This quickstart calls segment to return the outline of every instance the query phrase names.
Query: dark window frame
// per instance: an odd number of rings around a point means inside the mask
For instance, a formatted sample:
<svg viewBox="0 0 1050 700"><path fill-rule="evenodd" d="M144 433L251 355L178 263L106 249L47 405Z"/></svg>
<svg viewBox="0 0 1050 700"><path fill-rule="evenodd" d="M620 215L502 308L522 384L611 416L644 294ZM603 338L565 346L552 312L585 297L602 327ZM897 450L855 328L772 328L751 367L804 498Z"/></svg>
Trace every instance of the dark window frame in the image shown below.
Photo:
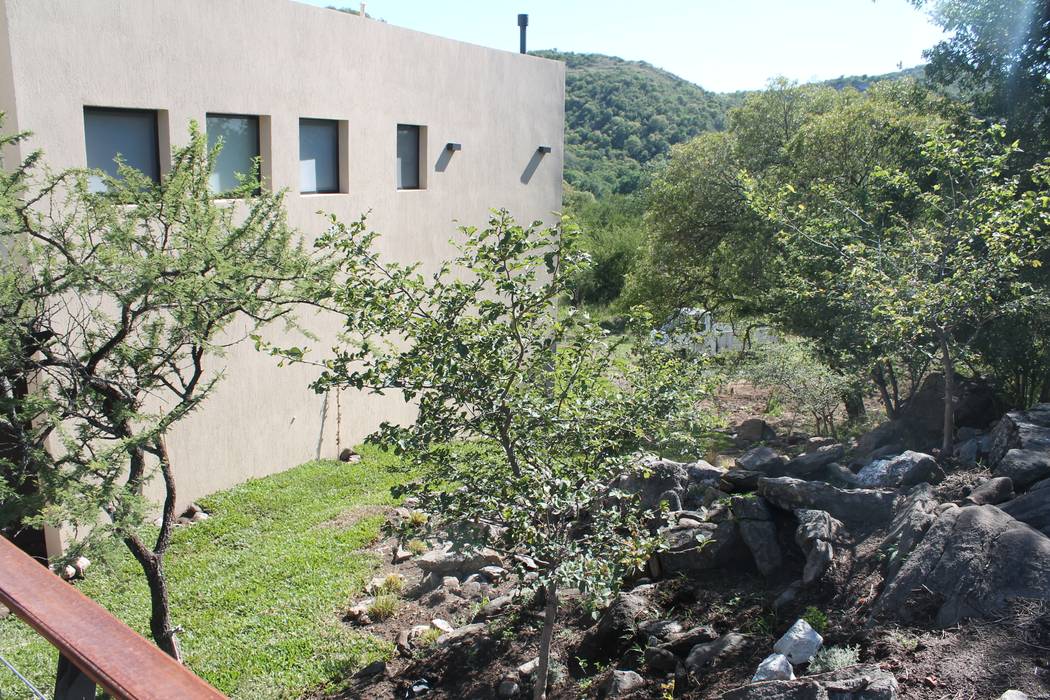
<svg viewBox="0 0 1050 700"><path fill-rule="evenodd" d="M145 108L130 108L107 106L83 105L83 112L85 143L85 163L87 159L87 116L89 112L99 113L126 114L130 113L150 115L152 119L152 140L151 149L156 157L156 173L144 173L155 183L159 184L161 180L162 168L161 160L162 156L160 149L160 110Z"/></svg>
<svg viewBox="0 0 1050 700"><path fill-rule="evenodd" d="M253 190L252 194L257 195L261 194L262 188L263 171L262 154L262 115L241 113L211 112L206 112L205 117L205 139L208 139L207 124L208 119L213 117L224 118L251 119L255 120L256 128L256 159L258 160L259 168L258 176L259 182L257 187ZM212 193L217 197L222 198L233 190L225 190L225 191ZM208 148L212 148L209 143Z"/></svg>
<svg viewBox="0 0 1050 700"><path fill-rule="evenodd" d="M397 122L395 132L395 166L397 163L397 151L399 144L398 138L402 129L407 127L415 130L416 136L416 159L417 163L416 186L406 187L397 184L397 180L399 180L401 175L401 171L395 172L395 183L397 191L416 191L426 189L425 184L424 165L425 167L424 142L425 125Z"/></svg>
<svg viewBox="0 0 1050 700"><path fill-rule="evenodd" d="M341 156L343 148L341 133L341 120L336 119L305 117L299 117L300 135L300 161L302 156L301 135L301 129L304 122L317 124L319 123L333 126L335 130L335 144L334 158L336 174L336 179L334 189L310 190L301 190L301 181L299 194L338 194L343 192Z"/></svg>

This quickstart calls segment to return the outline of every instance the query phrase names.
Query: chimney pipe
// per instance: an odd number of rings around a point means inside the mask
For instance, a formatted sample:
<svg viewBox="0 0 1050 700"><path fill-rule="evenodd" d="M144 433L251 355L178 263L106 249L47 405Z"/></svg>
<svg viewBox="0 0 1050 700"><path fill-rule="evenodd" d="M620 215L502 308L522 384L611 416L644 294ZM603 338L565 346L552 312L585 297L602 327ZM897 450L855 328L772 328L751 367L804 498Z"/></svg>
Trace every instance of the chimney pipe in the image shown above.
<svg viewBox="0 0 1050 700"><path fill-rule="evenodd" d="M528 25L528 14L518 14L518 18L517 22L520 29L520 53L523 54L527 53L526 46L526 29Z"/></svg>

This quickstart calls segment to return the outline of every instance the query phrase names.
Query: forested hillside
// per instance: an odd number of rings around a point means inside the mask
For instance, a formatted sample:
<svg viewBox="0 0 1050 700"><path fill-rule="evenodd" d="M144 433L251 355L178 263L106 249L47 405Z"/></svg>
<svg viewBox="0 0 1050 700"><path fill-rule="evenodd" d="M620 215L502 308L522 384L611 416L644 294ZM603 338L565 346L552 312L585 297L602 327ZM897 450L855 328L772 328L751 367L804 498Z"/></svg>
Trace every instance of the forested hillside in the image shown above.
<svg viewBox="0 0 1050 700"><path fill-rule="evenodd" d="M724 98L675 75L646 63L598 54L580 54L540 50L537 55L567 63L566 90L566 153L565 178L573 187L599 194L635 192L646 184L645 165L668 153L671 145L686 141L702 132L723 129L726 110Z"/></svg>

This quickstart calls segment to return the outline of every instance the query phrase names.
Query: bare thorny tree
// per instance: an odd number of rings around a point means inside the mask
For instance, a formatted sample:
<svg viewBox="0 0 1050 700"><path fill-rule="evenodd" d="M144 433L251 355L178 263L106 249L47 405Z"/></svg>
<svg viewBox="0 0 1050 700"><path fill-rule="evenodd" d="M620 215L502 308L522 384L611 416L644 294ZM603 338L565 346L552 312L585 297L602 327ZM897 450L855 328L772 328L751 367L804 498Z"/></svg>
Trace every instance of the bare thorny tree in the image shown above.
<svg viewBox="0 0 1050 700"><path fill-rule="evenodd" d="M0 455L4 509L0 510L0 527L69 526L88 531L69 550L69 557L107 537L119 537L142 567L151 595L150 630L157 644L172 657L180 658L163 563L176 520L176 483L165 437L174 425L201 405L223 375L219 361L224 349L264 325L282 318L290 322L297 298L325 268L310 260L285 222L282 193L267 192L250 176L221 203L208 187L216 152L194 125L187 146L174 150L171 170L159 184L131 169L122 167L118 178L73 171L39 174L35 153L1 183L3 256L0 304L3 308L2 385L3 430L13 448ZM144 487L158 473L165 493L155 533L149 528ZM91 186L91 177L101 178L103 192Z"/></svg>

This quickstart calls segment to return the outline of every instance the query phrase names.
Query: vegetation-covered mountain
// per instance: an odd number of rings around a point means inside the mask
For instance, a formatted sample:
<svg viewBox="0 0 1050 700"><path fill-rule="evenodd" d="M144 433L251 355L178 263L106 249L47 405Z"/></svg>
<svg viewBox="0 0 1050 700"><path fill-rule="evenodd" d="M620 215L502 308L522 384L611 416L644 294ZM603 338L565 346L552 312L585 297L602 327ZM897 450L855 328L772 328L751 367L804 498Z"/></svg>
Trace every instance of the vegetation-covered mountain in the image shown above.
<svg viewBox="0 0 1050 700"><path fill-rule="evenodd" d="M675 75L646 63L598 54L581 54L538 50L537 55L566 62L566 152L565 179L575 188L599 194L635 192L647 183L646 164L669 153L671 145L686 141L702 132L723 129L727 105L721 97Z"/></svg>
<svg viewBox="0 0 1050 700"><path fill-rule="evenodd" d="M724 129L728 109L742 103L748 92L721 94L710 92L687 80L642 61L630 61L612 56L543 50L534 54L566 63L566 150L565 179L573 188L599 195L630 194L644 188L648 181L648 164L667 155L671 145L687 141L703 132ZM844 76L824 83L838 89L852 87L862 91L877 81L922 76L922 66L882 75Z"/></svg>

